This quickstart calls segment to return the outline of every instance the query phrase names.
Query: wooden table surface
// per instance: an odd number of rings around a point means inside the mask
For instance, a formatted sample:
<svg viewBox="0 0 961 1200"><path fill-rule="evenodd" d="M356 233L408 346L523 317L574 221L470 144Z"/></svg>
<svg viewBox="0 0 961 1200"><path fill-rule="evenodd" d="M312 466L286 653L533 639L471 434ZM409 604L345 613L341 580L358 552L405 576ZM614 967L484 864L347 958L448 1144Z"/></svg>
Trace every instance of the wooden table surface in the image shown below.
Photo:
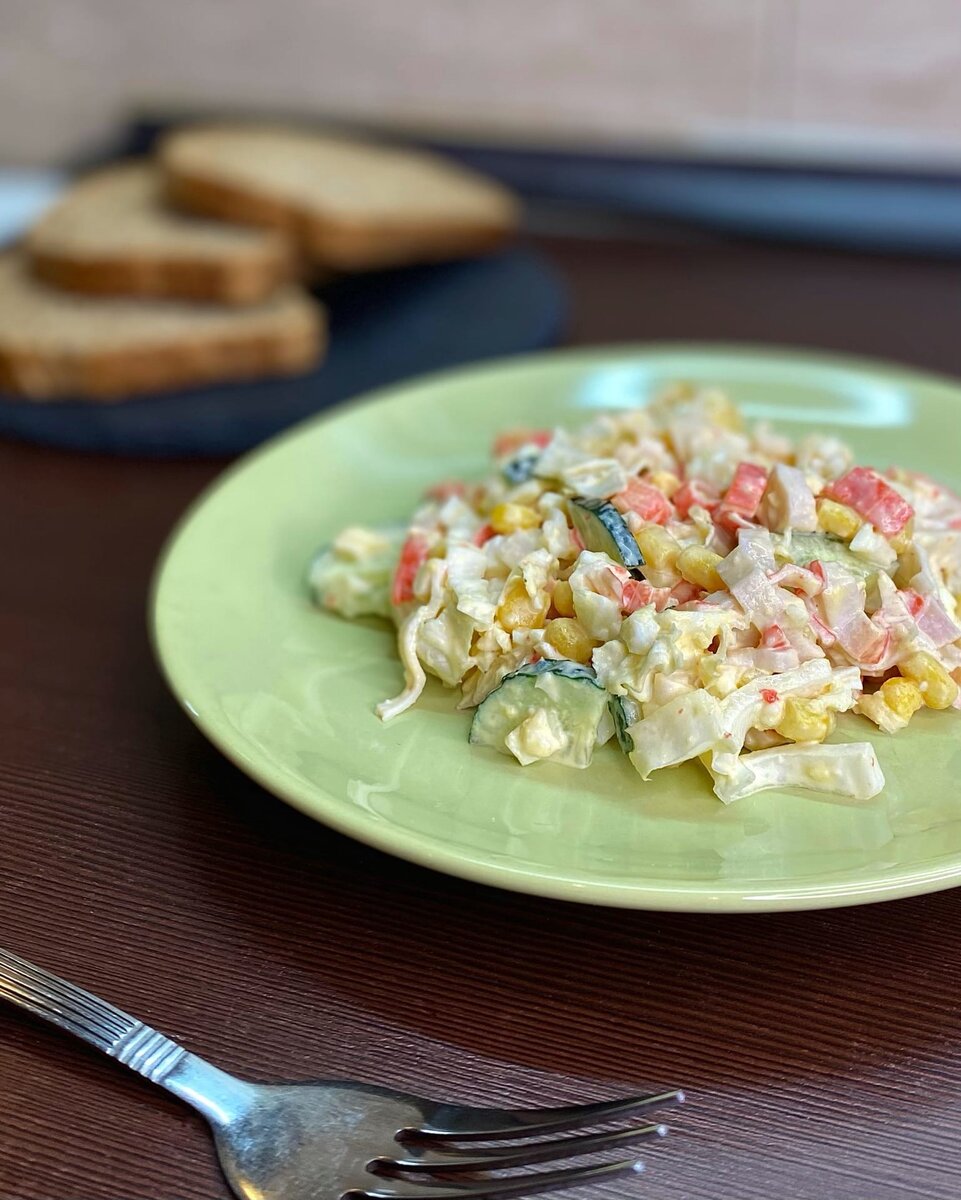
<svg viewBox="0 0 961 1200"><path fill-rule="evenodd" d="M961 892L857 909L778 916L704 917L594 909L487 890L398 862L317 826L256 787L210 748L168 695L152 660L145 629L146 590L156 555L172 523L223 464L121 461L0 445L0 944L86 985L228 1068L257 1077L357 1077L466 1100L538 1103L612 1095L624 1087L686 1086L690 1103L673 1117L674 1135L648 1153L648 1173L637 1184L598 1186L591 1195L659 1200L957 1200L961 1184ZM657 241L541 239L570 280L574 299L573 341L692 338L770 341L873 353L961 375L961 269L952 265L680 238ZM53 1030L0 1005L0 1199L5 1200L224 1200L228 1195L202 1122L169 1096Z"/></svg>

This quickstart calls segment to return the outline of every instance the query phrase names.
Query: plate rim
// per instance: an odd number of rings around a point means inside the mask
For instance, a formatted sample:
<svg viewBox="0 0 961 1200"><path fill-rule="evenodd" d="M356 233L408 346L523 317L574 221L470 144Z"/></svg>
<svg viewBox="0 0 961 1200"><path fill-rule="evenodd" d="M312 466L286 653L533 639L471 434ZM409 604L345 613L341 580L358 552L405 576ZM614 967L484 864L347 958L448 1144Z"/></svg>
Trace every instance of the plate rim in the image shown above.
<svg viewBox="0 0 961 1200"><path fill-rule="evenodd" d="M147 598L147 630L153 656L171 695L201 733L230 762L268 792L314 820L383 853L450 876L512 892L556 900L632 910L735 914L816 910L888 901L931 893L961 885L961 857L923 870L905 868L880 881L874 880L758 885L751 888L698 883L584 881L530 867L514 867L431 843L428 836L377 822L325 789L314 786L309 800L298 787L289 785L281 771L246 755L189 701L186 684L162 629L161 595L166 575L184 536L201 510L255 462L320 426L338 420L358 408L387 403L411 389L442 383L446 379L489 374L564 360L572 366L608 359L651 358L667 354L784 359L884 376L928 388L945 389L961 396L961 380L890 360L796 346L742 342L660 341L570 347L505 356L470 365L445 368L370 391L298 422L241 455L215 476L188 504L166 536L152 572Z"/></svg>

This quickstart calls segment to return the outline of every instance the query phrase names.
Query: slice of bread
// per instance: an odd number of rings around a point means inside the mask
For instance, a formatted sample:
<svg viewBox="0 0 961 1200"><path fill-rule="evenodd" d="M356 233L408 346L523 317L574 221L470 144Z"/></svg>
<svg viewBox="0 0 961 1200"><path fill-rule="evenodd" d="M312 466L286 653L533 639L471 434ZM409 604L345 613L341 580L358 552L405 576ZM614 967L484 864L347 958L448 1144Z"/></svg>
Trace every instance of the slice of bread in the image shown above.
<svg viewBox="0 0 961 1200"><path fill-rule="evenodd" d="M196 213L291 232L309 260L346 272L479 254L500 245L516 228L519 213L516 199L499 184L433 154L283 128L236 125L189 127L171 134L162 142L159 154L172 203Z"/></svg>
<svg viewBox="0 0 961 1200"><path fill-rule="evenodd" d="M27 245L35 272L43 279L62 288L93 294L167 297L240 304L257 303L294 275L294 253L289 239L275 231L257 230L184 215L168 208L163 201L163 177L156 166L146 161L129 161L91 174L74 185L28 235Z"/></svg>
<svg viewBox="0 0 961 1200"><path fill-rule="evenodd" d="M325 340L324 310L295 285L281 289L260 305L236 308L161 300L131 300L82 297L51 288L32 275L26 257L15 251L0 255L0 391L40 401L64 398L116 401L132 395L210 383L305 371L319 360Z"/></svg>

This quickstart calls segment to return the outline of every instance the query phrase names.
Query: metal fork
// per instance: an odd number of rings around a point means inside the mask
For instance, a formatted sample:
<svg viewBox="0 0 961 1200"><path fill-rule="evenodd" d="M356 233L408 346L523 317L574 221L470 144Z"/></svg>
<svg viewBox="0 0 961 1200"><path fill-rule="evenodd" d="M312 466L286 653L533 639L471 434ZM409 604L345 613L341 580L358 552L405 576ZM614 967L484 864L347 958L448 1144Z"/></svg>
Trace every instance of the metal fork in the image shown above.
<svg viewBox="0 0 961 1200"><path fill-rule="evenodd" d="M194 1106L210 1123L225 1177L241 1200L471 1200L530 1195L610 1179L644 1169L635 1157L521 1174L514 1169L621 1147L668 1132L663 1124L647 1124L557 1138L548 1135L600 1125L684 1099L680 1091L569 1107L520 1110L469 1107L436 1102L384 1088L345 1081L261 1084L232 1077L116 1007L0 948L0 996L79 1037ZM493 1142L509 1138L513 1145L460 1147L450 1143Z"/></svg>

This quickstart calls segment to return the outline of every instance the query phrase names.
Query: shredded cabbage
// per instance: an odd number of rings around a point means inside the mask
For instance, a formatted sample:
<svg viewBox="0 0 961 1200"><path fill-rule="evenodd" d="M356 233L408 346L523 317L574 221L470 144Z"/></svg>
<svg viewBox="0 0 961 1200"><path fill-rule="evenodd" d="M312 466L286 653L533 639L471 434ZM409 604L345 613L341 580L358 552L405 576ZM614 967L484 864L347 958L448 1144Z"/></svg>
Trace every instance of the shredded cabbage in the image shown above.
<svg viewBox="0 0 961 1200"><path fill-rule="evenodd" d="M961 709L961 496L920 474L855 467L852 452L832 435L810 434L796 445L763 425L752 431L729 399L717 389L676 385L646 407L599 415L579 432L519 430L499 439L493 474L479 484L438 484L401 531L347 527L312 564L308 579L317 606L349 617L376 614L394 619L405 687L376 710L387 721L417 702L429 674L461 692L460 708L499 704L498 688L507 675L542 658L537 687L557 697L585 672L608 694L622 742L641 778L688 760L701 760L725 804L769 788L804 788L866 801L884 786L872 744L831 742L836 714L849 712L884 735L900 734L919 707ZM565 759L561 746L610 742L616 722L605 714L595 732L566 728L560 714L577 709L560 704L521 713L503 746L522 765ZM584 546L569 517L574 497L612 500L582 534L593 542Z"/></svg>

